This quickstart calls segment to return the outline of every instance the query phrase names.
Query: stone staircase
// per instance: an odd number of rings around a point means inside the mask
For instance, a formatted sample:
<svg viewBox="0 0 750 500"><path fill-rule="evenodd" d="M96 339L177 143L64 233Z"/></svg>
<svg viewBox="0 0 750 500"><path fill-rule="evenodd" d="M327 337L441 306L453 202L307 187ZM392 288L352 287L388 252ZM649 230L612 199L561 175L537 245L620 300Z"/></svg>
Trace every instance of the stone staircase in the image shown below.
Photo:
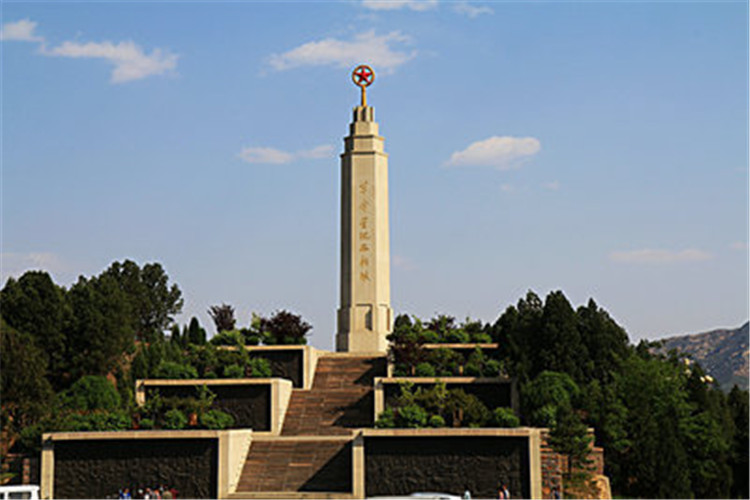
<svg viewBox="0 0 750 500"><path fill-rule="evenodd" d="M327 356L319 358L311 391L294 390L287 411L282 432L283 436L302 435L331 436L336 435L350 435L353 428L372 427L374 409L373 388L374 376L385 376L386 368L384 357Z"/></svg>
<svg viewBox="0 0 750 500"><path fill-rule="evenodd" d="M384 356L374 357L332 353L319 357L312 386L310 390L298 389L293 390L280 436L253 439L236 491L230 498L344 498L352 496L352 442L354 429L373 426L374 396L374 377L386 375L386 360Z"/></svg>
<svg viewBox="0 0 750 500"><path fill-rule="evenodd" d="M346 439L326 440L294 439L278 438L253 443L244 466L237 490L243 492L338 492L347 493L352 491L351 457L351 441Z"/></svg>

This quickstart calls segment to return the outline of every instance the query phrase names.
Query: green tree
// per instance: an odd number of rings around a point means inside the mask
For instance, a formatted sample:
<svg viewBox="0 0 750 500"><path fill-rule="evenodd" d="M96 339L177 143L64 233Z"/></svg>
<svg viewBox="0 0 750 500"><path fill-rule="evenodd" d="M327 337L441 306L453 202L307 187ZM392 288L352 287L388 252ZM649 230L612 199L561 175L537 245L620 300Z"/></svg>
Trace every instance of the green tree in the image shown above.
<svg viewBox="0 0 750 500"><path fill-rule="evenodd" d="M750 480L748 473L750 466L749 462L750 454L749 446L750 442L748 431L750 424L748 417L748 410L750 403L747 390L741 390L735 385L730 392L727 399L727 404L734 423L735 430L732 441L731 456L731 462L733 482L730 494L730 498L750 498L749 490Z"/></svg>
<svg viewBox="0 0 750 500"><path fill-rule="evenodd" d="M196 317L192 317L189 323L185 336L188 344L202 345L206 343L206 331L201 326L197 318Z"/></svg>
<svg viewBox="0 0 750 500"><path fill-rule="evenodd" d="M580 393L579 387L567 373L544 371L537 376L534 380L522 386L521 392L523 412L531 426L550 427L554 426L558 409L562 406L572 407L579 397Z"/></svg>
<svg viewBox="0 0 750 500"><path fill-rule="evenodd" d="M83 277L69 290L69 296L74 318L67 337L70 366L70 380L75 380L82 375L91 374L108 374L122 358L123 353L133 344L135 335L132 325L132 311L129 301L115 279L107 275L88 280Z"/></svg>
<svg viewBox="0 0 750 500"><path fill-rule="evenodd" d="M516 307L512 306L507 308L490 329L493 338L498 344L498 357L503 361L511 376L516 377L522 384L528 380L536 376L535 367L536 352L542 347L538 338L542 324L543 304L539 297L533 292L529 291L524 298L519 300Z"/></svg>
<svg viewBox="0 0 750 500"><path fill-rule="evenodd" d="M414 375L417 365L426 359L427 353L423 346L425 341L419 321L412 322L408 315L398 315L395 320L393 332L386 337L389 342L388 354L390 359L396 366L396 371L405 375Z"/></svg>
<svg viewBox="0 0 750 500"><path fill-rule="evenodd" d="M628 410L626 432L631 445L620 453L615 452L612 457L618 464L619 475L611 477L613 489L627 495L650 498L689 498L693 496L690 475L690 462L685 444L684 428L691 412L686 392L683 367L654 358L646 353L630 355L623 363L623 370L615 375L616 390Z"/></svg>
<svg viewBox="0 0 750 500"><path fill-rule="evenodd" d="M47 359L42 350L38 348L31 335L19 331L9 326L0 316L0 375L1 415L3 439L0 453L3 457L13 445L23 429L34 425L51 412L54 395L51 385L46 377Z"/></svg>
<svg viewBox="0 0 750 500"><path fill-rule="evenodd" d="M47 360L50 382L57 388L62 387L67 379L66 373L70 365L66 343L66 331L71 321L71 310L66 299L65 290L54 283L48 273L41 271L30 271L25 273L17 280L10 278L0 294L3 316L8 325L21 332L30 335L36 345L44 354Z"/></svg>
<svg viewBox="0 0 750 500"><path fill-rule="evenodd" d="M183 304L182 293L176 284L169 285L169 278L160 263L149 263L140 268L134 261L126 260L122 263L115 262L106 270L102 273L101 278L108 276L114 279L127 298L133 316L131 326L136 333L137 338L151 342L156 336L161 336L173 321L173 316L181 312Z"/></svg>
<svg viewBox="0 0 750 500"><path fill-rule="evenodd" d="M588 429L569 403L563 403L557 407L555 423L549 432L549 444L557 452L568 457L568 466L563 476L563 483L566 489L565 497L582 497L581 493L586 492L591 488L590 481L591 477L589 466L591 462L589 455L592 438L588 433Z"/></svg>
<svg viewBox="0 0 750 500"><path fill-rule="evenodd" d="M584 370L587 365L588 353L581 339L575 312L562 292L557 291L549 294L546 299L541 320L541 327L537 334L534 361L534 373L538 373L543 370L549 370L567 373L577 382L585 381Z"/></svg>

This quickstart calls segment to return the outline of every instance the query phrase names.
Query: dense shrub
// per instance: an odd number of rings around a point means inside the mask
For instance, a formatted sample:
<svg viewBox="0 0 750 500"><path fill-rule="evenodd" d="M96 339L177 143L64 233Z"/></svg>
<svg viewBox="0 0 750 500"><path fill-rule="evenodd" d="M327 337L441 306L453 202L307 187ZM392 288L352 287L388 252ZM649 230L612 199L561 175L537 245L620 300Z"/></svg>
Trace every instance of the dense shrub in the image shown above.
<svg viewBox="0 0 750 500"><path fill-rule="evenodd" d="M396 427L396 416L395 409L389 408L383 412L379 415L375 422L374 426L377 428L392 428Z"/></svg>
<svg viewBox="0 0 750 500"><path fill-rule="evenodd" d="M183 412L177 409L171 409L164 414L164 418L163 427L165 429L176 430L183 429L187 426L188 422L187 418Z"/></svg>
<svg viewBox="0 0 750 500"><path fill-rule="evenodd" d="M255 378L267 378L272 376L272 372L270 362L266 359L258 357L255 357L250 359L247 365L248 366L249 376Z"/></svg>
<svg viewBox="0 0 750 500"><path fill-rule="evenodd" d="M155 425L153 420L149 418L142 418L140 422L139 427L144 430L149 430L154 429Z"/></svg>
<svg viewBox="0 0 750 500"><path fill-rule="evenodd" d="M432 377L436 374L435 369L431 364L426 362L423 362L418 364L415 368L415 375L419 377Z"/></svg>
<svg viewBox="0 0 750 500"><path fill-rule="evenodd" d="M213 345L218 346L245 346L245 337L240 330L225 330L212 337L209 342Z"/></svg>
<svg viewBox="0 0 750 500"><path fill-rule="evenodd" d="M492 426L505 428L518 427L520 424L520 419L515 414L512 409L500 407L493 410L491 421Z"/></svg>
<svg viewBox="0 0 750 500"><path fill-rule="evenodd" d="M198 378L198 371L192 366L185 364L178 363L170 361L163 361L157 368L155 374L155 378L164 379L189 379Z"/></svg>
<svg viewBox="0 0 750 500"><path fill-rule="evenodd" d="M223 377L228 378L241 378L245 377L245 370L240 366L236 364L232 364L224 366L223 371Z"/></svg>
<svg viewBox="0 0 750 500"><path fill-rule="evenodd" d="M416 428L424 427L426 424L428 416L427 412L421 407L415 403L400 407L397 412L399 427Z"/></svg>
<svg viewBox="0 0 750 500"><path fill-rule="evenodd" d="M217 410L209 410L199 415L199 423L201 427L213 430L220 430L229 428L233 426L235 422L234 418L230 414Z"/></svg>
<svg viewBox="0 0 750 500"><path fill-rule="evenodd" d="M62 396L63 403L70 408L78 410L113 410L119 407L121 402L120 396L116 388L105 377L96 375L88 375L82 377L71 386Z"/></svg>
<svg viewBox="0 0 750 500"><path fill-rule="evenodd" d="M439 348L431 351L428 356L428 360L435 370L437 376L454 376L460 374L460 367L463 359L461 355L450 349L444 348Z"/></svg>
<svg viewBox="0 0 750 500"><path fill-rule="evenodd" d="M444 418L442 416L438 415L430 415L428 423L429 427L430 427L436 428L445 427L446 423Z"/></svg>

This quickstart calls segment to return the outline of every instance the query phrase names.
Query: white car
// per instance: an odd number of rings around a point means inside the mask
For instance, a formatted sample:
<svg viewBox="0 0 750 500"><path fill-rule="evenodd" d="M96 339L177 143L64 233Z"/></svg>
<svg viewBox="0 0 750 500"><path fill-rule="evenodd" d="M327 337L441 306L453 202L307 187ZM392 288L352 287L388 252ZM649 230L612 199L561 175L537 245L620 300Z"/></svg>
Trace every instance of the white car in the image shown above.
<svg viewBox="0 0 750 500"><path fill-rule="evenodd" d="M22 500L38 500L40 488L38 485L14 485L12 486L0 486L0 500L13 500L17 499Z"/></svg>

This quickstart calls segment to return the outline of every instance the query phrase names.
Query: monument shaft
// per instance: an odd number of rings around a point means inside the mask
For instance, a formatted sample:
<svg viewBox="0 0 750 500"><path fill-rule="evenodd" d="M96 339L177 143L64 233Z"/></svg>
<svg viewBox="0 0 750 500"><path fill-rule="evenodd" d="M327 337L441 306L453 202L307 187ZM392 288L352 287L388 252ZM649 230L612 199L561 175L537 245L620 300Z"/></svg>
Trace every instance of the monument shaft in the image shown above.
<svg viewBox="0 0 750 500"><path fill-rule="evenodd" d="M351 352L385 352L387 348L386 336L391 332L393 319L390 303L390 262L388 208L388 157L384 150L384 139L378 135L378 125L374 120L374 109L363 104L355 108L349 136L345 138L345 150L341 157L342 200L341 211L341 236L340 307L338 311L338 332L336 338L336 351Z"/></svg>

